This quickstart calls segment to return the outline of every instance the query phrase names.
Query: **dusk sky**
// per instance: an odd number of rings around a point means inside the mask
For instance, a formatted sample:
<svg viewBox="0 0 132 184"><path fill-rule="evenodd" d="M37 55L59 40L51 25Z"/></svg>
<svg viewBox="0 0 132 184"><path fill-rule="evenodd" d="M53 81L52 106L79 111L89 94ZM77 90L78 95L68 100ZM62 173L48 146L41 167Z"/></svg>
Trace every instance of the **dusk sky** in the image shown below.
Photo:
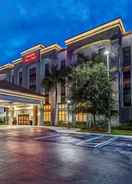
<svg viewBox="0 0 132 184"><path fill-rule="evenodd" d="M11 61L20 57L20 52L35 45L40 43L48 45L54 43L58 43L64 46L64 40L72 36L76 35L100 24L104 23L113 19L117 17L122 17L125 24L127 30L132 31L132 0L1 0L0 9L0 24L1 22L0 31L0 64L7 63Z"/></svg>

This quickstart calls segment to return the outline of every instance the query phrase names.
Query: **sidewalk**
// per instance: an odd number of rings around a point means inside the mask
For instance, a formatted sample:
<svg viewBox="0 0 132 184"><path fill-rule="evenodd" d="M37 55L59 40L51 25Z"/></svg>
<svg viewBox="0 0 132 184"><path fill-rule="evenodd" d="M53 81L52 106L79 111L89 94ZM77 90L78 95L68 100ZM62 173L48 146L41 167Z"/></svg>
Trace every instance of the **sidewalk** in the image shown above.
<svg viewBox="0 0 132 184"><path fill-rule="evenodd" d="M100 135L107 136L118 137L131 138L132 140L132 136L122 135L114 135L105 133L101 133L87 132L81 132L79 128L73 128L59 127L45 126L41 126L41 128L48 128L57 132L60 133L79 134L87 135L91 134L96 135Z"/></svg>
<svg viewBox="0 0 132 184"><path fill-rule="evenodd" d="M81 129L77 128L71 128L61 127L47 126L39 126L42 128L48 128L52 130L54 130L61 133L82 133L78 131Z"/></svg>

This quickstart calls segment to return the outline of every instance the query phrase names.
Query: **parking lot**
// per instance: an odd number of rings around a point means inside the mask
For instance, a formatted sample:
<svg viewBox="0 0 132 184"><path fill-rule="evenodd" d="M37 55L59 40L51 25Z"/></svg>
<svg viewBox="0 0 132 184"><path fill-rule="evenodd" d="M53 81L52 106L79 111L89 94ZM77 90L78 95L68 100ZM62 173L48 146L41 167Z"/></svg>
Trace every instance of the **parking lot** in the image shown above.
<svg viewBox="0 0 132 184"><path fill-rule="evenodd" d="M79 146L81 147L97 149L111 151L117 151L122 152L120 151L128 152L132 152L132 138L125 137L121 136L116 136L104 135L96 134L88 133L90 134L73 133L75 134L69 133L71 134L63 133L58 133L54 132L53 134L47 136L47 135L42 136L38 137L35 138L35 140L43 142L49 142L63 144L71 144L75 146Z"/></svg>
<svg viewBox="0 0 132 184"><path fill-rule="evenodd" d="M131 184L132 178L132 138L121 137L106 135L94 134L72 133L56 132L56 131L44 128L33 128L30 127L26 128L0 129L0 184L59 184L99 184L97 183L106 184Z"/></svg>

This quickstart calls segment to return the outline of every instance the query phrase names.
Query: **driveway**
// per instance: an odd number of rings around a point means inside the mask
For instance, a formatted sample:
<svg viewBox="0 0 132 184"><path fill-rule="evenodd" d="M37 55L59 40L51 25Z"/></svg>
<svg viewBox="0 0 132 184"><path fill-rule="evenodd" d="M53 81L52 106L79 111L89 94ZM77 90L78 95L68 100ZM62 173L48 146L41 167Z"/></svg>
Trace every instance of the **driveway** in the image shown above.
<svg viewBox="0 0 132 184"><path fill-rule="evenodd" d="M68 184L131 184L132 178L132 139L120 137L115 137L103 135L91 134L77 134L59 133L55 131L47 129L41 128L15 128L13 129L1 129L0 132L0 184Z"/></svg>

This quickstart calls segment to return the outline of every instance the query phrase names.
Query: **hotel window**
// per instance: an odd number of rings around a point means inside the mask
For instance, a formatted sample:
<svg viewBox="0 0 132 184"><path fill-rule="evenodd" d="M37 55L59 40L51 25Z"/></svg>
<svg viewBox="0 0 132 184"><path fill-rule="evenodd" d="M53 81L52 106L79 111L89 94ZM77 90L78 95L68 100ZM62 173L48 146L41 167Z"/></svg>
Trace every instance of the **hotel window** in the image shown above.
<svg viewBox="0 0 132 184"><path fill-rule="evenodd" d="M48 77L49 75L49 64L47 62L45 65L45 77Z"/></svg>
<svg viewBox="0 0 132 184"><path fill-rule="evenodd" d="M87 113L81 112L77 112L76 115L76 121L79 122L86 122L87 120Z"/></svg>
<svg viewBox="0 0 132 184"><path fill-rule="evenodd" d="M65 60L62 60L61 63L61 69L65 69Z"/></svg>
<svg viewBox="0 0 132 184"><path fill-rule="evenodd" d="M29 87L30 89L35 91L36 89L36 67L32 67L34 68L30 68L29 73Z"/></svg>
<svg viewBox="0 0 132 184"><path fill-rule="evenodd" d="M131 47L127 47L123 48L123 66L129 66L131 63Z"/></svg>
<svg viewBox="0 0 132 184"><path fill-rule="evenodd" d="M45 104L44 107L44 121L47 122L51 122L51 105L49 104Z"/></svg>
<svg viewBox="0 0 132 184"><path fill-rule="evenodd" d="M98 53L100 56L104 56L105 48L104 47L100 47L98 50Z"/></svg>
<svg viewBox="0 0 132 184"><path fill-rule="evenodd" d="M22 71L20 71L19 74L19 85L22 86L23 79L22 76Z"/></svg>
<svg viewBox="0 0 132 184"><path fill-rule="evenodd" d="M124 72L123 73L123 102L124 106L131 106L131 75L130 71L126 71Z"/></svg>
<svg viewBox="0 0 132 184"><path fill-rule="evenodd" d="M67 113L67 108L66 104L59 104L58 120L60 121L64 121L63 122L67 121L68 111Z"/></svg>
<svg viewBox="0 0 132 184"><path fill-rule="evenodd" d="M61 103L65 103L65 99L66 95L65 90L65 80L63 81L61 81Z"/></svg>
<svg viewBox="0 0 132 184"><path fill-rule="evenodd" d="M12 84L14 84L14 75L12 75L12 79L10 80L12 80Z"/></svg>

